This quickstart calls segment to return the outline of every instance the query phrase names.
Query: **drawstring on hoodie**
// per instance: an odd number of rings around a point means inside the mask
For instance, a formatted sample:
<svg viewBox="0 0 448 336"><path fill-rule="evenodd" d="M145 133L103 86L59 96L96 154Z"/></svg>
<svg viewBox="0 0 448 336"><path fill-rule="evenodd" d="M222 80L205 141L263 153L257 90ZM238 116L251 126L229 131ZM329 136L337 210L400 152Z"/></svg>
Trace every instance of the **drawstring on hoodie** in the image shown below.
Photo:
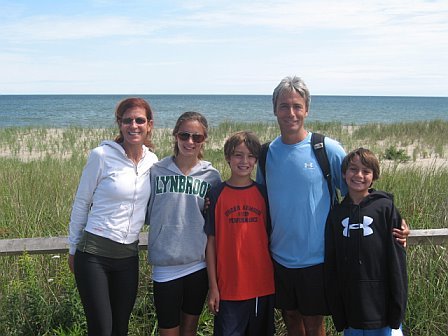
<svg viewBox="0 0 448 336"><path fill-rule="evenodd" d="M363 236L361 233L362 230L358 230L357 234L358 252L357 250L358 264L360 265L362 264L361 253L361 240ZM355 206L356 216L357 220L356 223L362 223L362 219L360 215L361 213L361 208L359 204L356 204Z"/></svg>
<svg viewBox="0 0 448 336"><path fill-rule="evenodd" d="M256 300L255 303L255 317L259 316L258 315L258 297L256 297L255 300Z"/></svg>

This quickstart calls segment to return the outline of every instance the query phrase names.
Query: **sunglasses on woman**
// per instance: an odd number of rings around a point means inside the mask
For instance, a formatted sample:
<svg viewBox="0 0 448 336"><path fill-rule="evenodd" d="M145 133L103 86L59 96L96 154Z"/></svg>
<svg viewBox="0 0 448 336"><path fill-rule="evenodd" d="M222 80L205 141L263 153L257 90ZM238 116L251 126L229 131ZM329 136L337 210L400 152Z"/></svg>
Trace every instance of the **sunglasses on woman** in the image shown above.
<svg viewBox="0 0 448 336"><path fill-rule="evenodd" d="M180 132L176 134L178 135L177 136L180 140L185 141L189 140L190 136L192 138L193 142L198 143L200 143L204 142L205 138L206 137L202 134L200 134L185 132Z"/></svg>
<svg viewBox="0 0 448 336"><path fill-rule="evenodd" d="M144 118L142 117L138 117L134 119L132 118L124 118L121 120L122 124L129 125L135 120L136 124L141 125L145 124L148 121Z"/></svg>

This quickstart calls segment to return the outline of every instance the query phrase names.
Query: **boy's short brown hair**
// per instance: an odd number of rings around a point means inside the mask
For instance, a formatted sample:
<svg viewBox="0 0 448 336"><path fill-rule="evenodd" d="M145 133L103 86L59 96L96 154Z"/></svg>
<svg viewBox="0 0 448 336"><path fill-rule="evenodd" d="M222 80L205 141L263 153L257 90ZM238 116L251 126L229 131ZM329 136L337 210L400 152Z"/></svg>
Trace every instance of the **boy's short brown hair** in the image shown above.
<svg viewBox="0 0 448 336"><path fill-rule="evenodd" d="M361 147L354 150L347 154L343 160L341 169L343 174L345 175L349 165L351 163L355 156L359 156L362 164L373 171L373 181L377 180L380 176L380 166L379 161L372 151Z"/></svg>
<svg viewBox="0 0 448 336"><path fill-rule="evenodd" d="M224 150L225 160L229 160L231 155L234 153L236 147L242 143L244 143L252 155L253 155L258 159L261 149L261 144L257 136L253 132L249 131L241 131L235 133L229 137L226 141L224 145Z"/></svg>

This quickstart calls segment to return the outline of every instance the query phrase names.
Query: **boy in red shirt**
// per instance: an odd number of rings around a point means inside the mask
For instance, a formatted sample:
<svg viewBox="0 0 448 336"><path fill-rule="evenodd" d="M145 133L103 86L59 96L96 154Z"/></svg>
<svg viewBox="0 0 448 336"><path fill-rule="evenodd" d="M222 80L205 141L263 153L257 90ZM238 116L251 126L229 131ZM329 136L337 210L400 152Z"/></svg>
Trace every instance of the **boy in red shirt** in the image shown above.
<svg viewBox="0 0 448 336"><path fill-rule="evenodd" d="M273 267L269 251L268 233L270 224L266 190L250 178L261 149L261 144L253 132L238 132L231 136L224 145L224 153L231 170L230 178L217 187L212 188L209 194L210 205L207 211L205 230L208 237L206 252L207 270L209 278L209 292L208 307L215 316L214 336L239 335L274 336L274 288Z"/></svg>

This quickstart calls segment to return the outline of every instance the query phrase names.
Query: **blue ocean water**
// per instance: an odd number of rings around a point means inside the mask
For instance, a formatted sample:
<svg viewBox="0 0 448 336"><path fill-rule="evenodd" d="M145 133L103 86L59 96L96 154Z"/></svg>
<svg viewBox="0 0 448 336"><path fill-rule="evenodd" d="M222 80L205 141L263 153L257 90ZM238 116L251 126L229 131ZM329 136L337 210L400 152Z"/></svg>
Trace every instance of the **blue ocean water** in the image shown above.
<svg viewBox="0 0 448 336"><path fill-rule="evenodd" d="M123 95L0 95L0 128L11 127L37 126L54 127L105 127L114 125L114 108L121 99L128 97ZM308 121L336 121L344 124L387 123L441 119L448 120L448 97L408 97L362 96L313 96ZM224 121L249 122L275 122L270 95L140 95L149 101L155 112L155 127L173 127L179 115L186 111L197 111L204 114L211 125L215 126Z"/></svg>

